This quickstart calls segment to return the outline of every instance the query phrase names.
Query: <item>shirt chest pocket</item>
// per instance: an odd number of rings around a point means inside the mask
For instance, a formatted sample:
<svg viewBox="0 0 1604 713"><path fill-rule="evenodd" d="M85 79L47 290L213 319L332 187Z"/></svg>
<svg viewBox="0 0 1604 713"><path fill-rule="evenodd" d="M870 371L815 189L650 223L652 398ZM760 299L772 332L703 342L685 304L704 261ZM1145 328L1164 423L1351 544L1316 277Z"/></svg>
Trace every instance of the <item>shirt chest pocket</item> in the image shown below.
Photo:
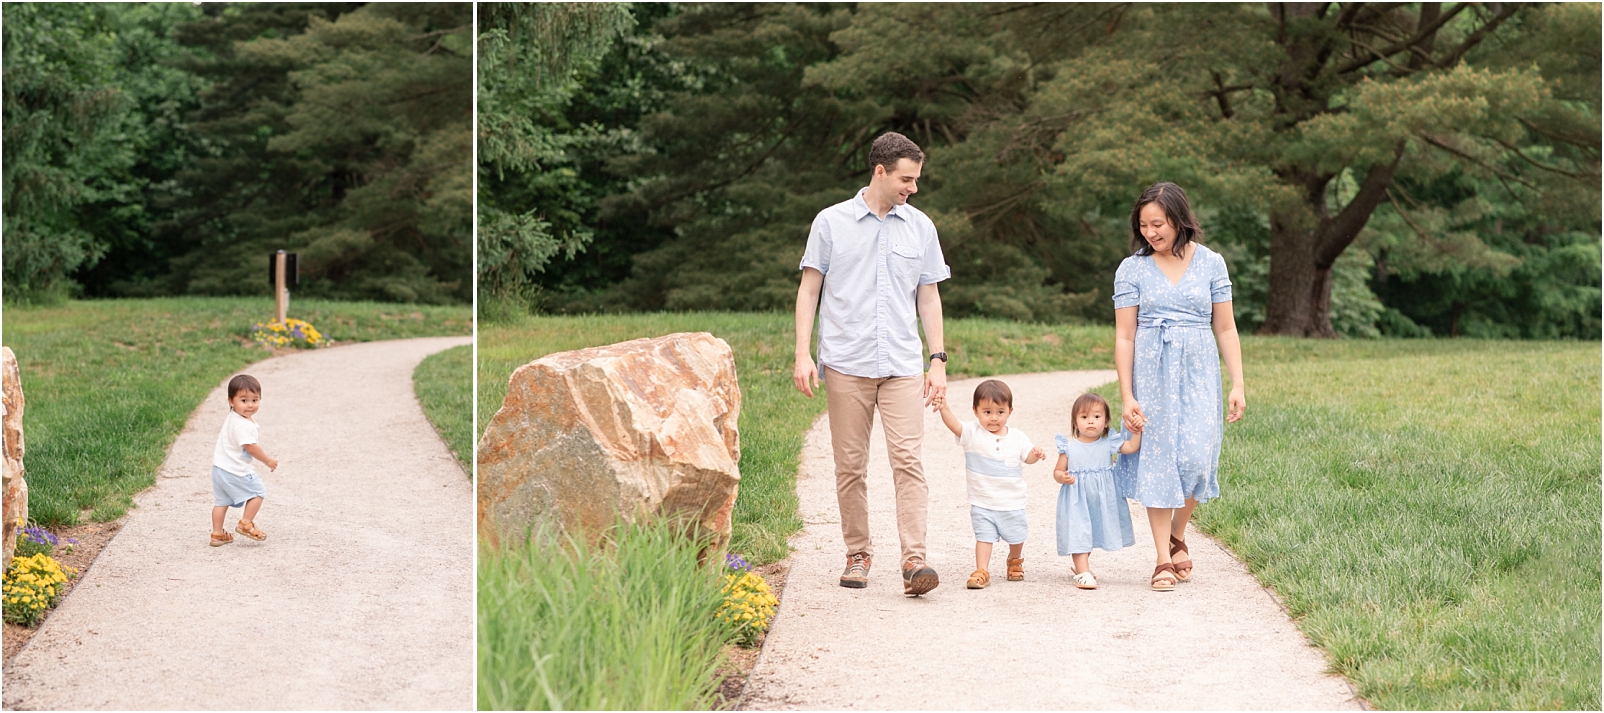
<svg viewBox="0 0 1604 713"><path fill-rule="evenodd" d="M913 245L904 243L897 243L892 245L891 254L887 257L892 275L900 286L911 286L917 284L923 253L919 248Z"/></svg>

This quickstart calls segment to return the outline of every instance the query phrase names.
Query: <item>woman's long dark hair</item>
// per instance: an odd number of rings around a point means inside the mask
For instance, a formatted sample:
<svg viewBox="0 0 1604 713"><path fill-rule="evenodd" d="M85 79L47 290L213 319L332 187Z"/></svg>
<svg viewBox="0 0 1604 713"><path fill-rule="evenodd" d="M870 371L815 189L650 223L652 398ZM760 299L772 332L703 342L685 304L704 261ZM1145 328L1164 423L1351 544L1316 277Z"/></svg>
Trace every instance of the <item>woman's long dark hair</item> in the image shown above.
<svg viewBox="0 0 1604 713"><path fill-rule="evenodd" d="M1142 193L1131 213L1131 249L1134 254L1151 255L1154 251L1140 231L1140 213L1144 206L1150 203L1157 203L1164 210L1167 219L1176 229L1176 239L1170 251L1172 255L1178 258L1183 256L1182 248L1189 243L1203 238L1203 232L1192 213L1185 193L1178 185L1168 182L1161 182L1153 185Z"/></svg>

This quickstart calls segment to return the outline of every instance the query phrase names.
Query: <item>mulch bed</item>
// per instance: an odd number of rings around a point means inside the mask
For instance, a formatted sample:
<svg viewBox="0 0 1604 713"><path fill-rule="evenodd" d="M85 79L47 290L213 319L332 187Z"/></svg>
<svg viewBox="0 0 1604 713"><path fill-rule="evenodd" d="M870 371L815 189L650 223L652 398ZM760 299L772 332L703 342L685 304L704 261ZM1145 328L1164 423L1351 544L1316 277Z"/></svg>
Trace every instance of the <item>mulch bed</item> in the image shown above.
<svg viewBox="0 0 1604 713"><path fill-rule="evenodd" d="M749 648L733 645L726 645L723 650L725 660L716 675L721 678L715 710L735 710L740 707L747 680L761 655L766 635L759 639L756 646ZM782 561L753 569L767 582L776 599L781 599L789 567L788 561Z"/></svg>
<svg viewBox="0 0 1604 713"><path fill-rule="evenodd" d="M122 526L124 518L109 523L90 523L67 528L51 530L61 542L51 556L65 566L76 570L77 574L66 583L62 596L63 600L81 580L100 553ZM8 666L12 659L31 639L38 630L5 622L3 629L3 660ZM65 541L70 538L77 541L70 554L66 552ZM48 619L51 612L47 612L44 619Z"/></svg>

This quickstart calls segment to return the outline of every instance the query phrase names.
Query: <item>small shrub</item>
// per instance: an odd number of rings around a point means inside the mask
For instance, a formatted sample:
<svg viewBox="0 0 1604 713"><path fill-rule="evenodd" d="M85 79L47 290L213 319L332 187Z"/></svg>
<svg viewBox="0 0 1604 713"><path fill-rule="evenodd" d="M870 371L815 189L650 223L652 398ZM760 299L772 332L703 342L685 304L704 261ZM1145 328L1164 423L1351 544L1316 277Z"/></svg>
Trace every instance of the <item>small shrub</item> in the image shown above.
<svg viewBox="0 0 1604 713"><path fill-rule="evenodd" d="M49 556L41 553L26 557L15 557L4 575L3 592L3 621L29 627L36 626L46 611L57 603L62 593L62 587L75 572L70 568L65 568Z"/></svg>
<svg viewBox="0 0 1604 713"><path fill-rule="evenodd" d="M750 565L740 556L730 553L726 558L726 572L723 577L723 588L724 600L715 618L728 627L733 641L742 646L749 647L754 646L761 635L768 630L778 603L764 579L750 569Z"/></svg>
<svg viewBox="0 0 1604 713"><path fill-rule="evenodd" d="M308 322L295 319L288 319L284 322L274 320L264 323L255 323L252 332L252 340L259 345L277 348L291 347L312 348L323 346L326 341L320 332Z"/></svg>

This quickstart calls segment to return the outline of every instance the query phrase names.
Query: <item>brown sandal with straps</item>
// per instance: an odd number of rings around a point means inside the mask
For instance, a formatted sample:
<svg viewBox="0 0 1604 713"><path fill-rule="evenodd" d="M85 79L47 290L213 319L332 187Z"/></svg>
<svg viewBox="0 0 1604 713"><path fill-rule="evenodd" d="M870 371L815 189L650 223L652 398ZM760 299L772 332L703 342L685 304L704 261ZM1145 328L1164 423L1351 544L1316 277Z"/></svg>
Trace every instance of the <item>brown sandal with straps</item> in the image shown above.
<svg viewBox="0 0 1604 713"><path fill-rule="evenodd" d="M990 585L990 578L989 571L982 569L976 569L970 576L966 584L967 589L983 589Z"/></svg>
<svg viewBox="0 0 1604 713"><path fill-rule="evenodd" d="M1178 582L1184 582L1190 580L1193 563L1187 547L1184 541L1170 535L1170 555L1173 559L1177 553L1188 553L1188 560L1173 563L1176 576Z"/></svg>
<svg viewBox="0 0 1604 713"><path fill-rule="evenodd" d="M1022 568L1023 558L1011 558L1006 561L1007 568L1006 571L1006 577L1008 581L1024 581L1024 573Z"/></svg>
<svg viewBox="0 0 1604 713"><path fill-rule="evenodd" d="M1155 591L1173 591L1178 580L1174 566L1170 563L1164 563L1155 567L1154 573L1150 583L1151 588Z"/></svg>
<svg viewBox="0 0 1604 713"><path fill-rule="evenodd" d="M252 522L247 523L242 521L236 524L236 532L249 538L258 541L265 541L266 535Z"/></svg>

